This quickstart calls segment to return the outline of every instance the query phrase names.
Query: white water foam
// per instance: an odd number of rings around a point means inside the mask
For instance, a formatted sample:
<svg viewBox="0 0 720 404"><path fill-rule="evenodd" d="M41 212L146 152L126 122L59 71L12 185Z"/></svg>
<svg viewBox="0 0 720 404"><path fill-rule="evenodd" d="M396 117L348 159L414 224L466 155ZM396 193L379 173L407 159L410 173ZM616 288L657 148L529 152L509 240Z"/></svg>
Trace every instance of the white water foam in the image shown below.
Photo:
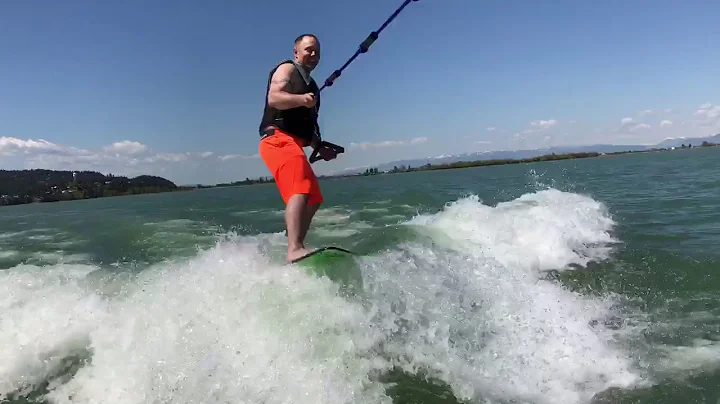
<svg viewBox="0 0 720 404"><path fill-rule="evenodd" d="M82 285L83 278L95 268L89 266L64 264L59 266L43 267L24 265L0 272L0 356L0 399L27 384L40 382L57 368L64 358L84 348L90 332L96 327L99 320L104 317L106 306L100 297L89 291Z"/></svg>
<svg viewBox="0 0 720 404"><path fill-rule="evenodd" d="M334 224L347 223L350 218L350 212L343 208L331 207L332 208L323 209L319 210L315 215L313 220L313 224L316 225Z"/></svg>
<svg viewBox="0 0 720 404"><path fill-rule="evenodd" d="M390 222L394 224L398 224L407 220L407 217L404 215L394 214L390 214L392 215L386 215L381 217L376 220L378 220L386 222Z"/></svg>
<svg viewBox="0 0 720 404"><path fill-rule="evenodd" d="M221 243L191 259L160 264L134 276L118 275L111 282L89 273L94 267L64 264L41 268L22 266L4 272L0 340L4 362L0 367L0 398L27 383L47 378L63 355L87 348L92 359L69 380L53 383L46 398L52 403L240 402L387 403L391 401L373 373L386 370L394 363L411 373L422 369L450 384L459 399L551 403L588 403L594 394L611 386L630 386L639 381L626 351L613 344L611 333L587 323L610 314L612 302L581 296L541 279L537 271L604 257L613 223L600 204L587 197L547 190L493 208L481 204L476 198L461 199L435 215L421 216L410 222L426 238L390 248L391 252L362 259L367 295L364 302L351 302L338 296L336 285L326 280L309 277L293 268L273 265L257 251L284 237L280 234L239 238L241 244ZM21 351L17 341L25 341Z"/></svg>
<svg viewBox="0 0 720 404"><path fill-rule="evenodd" d="M237 217L252 216L264 215L273 216L284 216L285 212L284 208L283 210L268 209L255 209L253 210L246 210L234 212L229 213L232 216L239 216Z"/></svg>
<svg viewBox="0 0 720 404"><path fill-rule="evenodd" d="M324 225L319 225L311 230L311 235L325 238L337 238L348 237L363 231L374 227L369 223L364 221L352 221L354 222L331 225L328 224Z"/></svg>
<svg viewBox="0 0 720 404"><path fill-rule="evenodd" d="M387 208L364 208L360 211L370 213L385 213L389 211L389 209Z"/></svg>
<svg viewBox="0 0 720 404"><path fill-rule="evenodd" d="M4 311L0 339L4 364L0 369L0 398L30 383L41 381L59 364L45 361L49 357L58 362L63 356L86 346L91 353L91 362L80 368L70 381L53 383L46 398L52 403L241 402L390 403L380 384L369 381L372 371L384 364L370 352L380 335L369 326L361 305L343 300L337 293L337 286L325 279L311 278L294 268L270 265L251 244L244 248L227 242L188 261L162 264L124 281L125 275L116 279L114 294L98 294L110 286L87 280L87 267L58 266L39 269L23 267L5 274L2 307Z"/></svg>
<svg viewBox="0 0 720 404"><path fill-rule="evenodd" d="M19 232L8 232L0 233L0 240L9 239L15 238L23 235L28 233L28 231L21 231Z"/></svg>
<svg viewBox="0 0 720 404"><path fill-rule="evenodd" d="M666 377L679 378L689 378L697 375L702 372L712 372L720 369L720 342L704 339L695 339L690 346L672 346L662 345L655 348L663 353L659 361L660 374Z"/></svg>
<svg viewBox="0 0 720 404"><path fill-rule="evenodd" d="M19 253L18 251L14 250L1 250L0 253L0 260L12 258L18 255Z"/></svg>
<svg viewBox="0 0 720 404"><path fill-rule="evenodd" d="M539 270L565 267L570 264L583 264L606 256L613 222L601 204L584 196L549 190L523 196L516 200L493 207L483 205L473 196L447 206L439 214L419 216L409 223L430 238L424 242L406 244L402 250L368 260L368 290L376 306L378 326L391 336L384 349L397 355L399 365L411 372L421 369L451 385L457 397L473 401L548 403L587 403L598 393L610 387L626 387L643 383L628 353L614 342L611 331L589 325L612 314L612 301L585 297L567 290L558 284L543 280Z"/></svg>
<svg viewBox="0 0 720 404"><path fill-rule="evenodd" d="M562 269L571 264L586 265L589 261L607 258L611 244L617 242L610 233L615 223L601 203L584 196L551 189L532 194L526 194L510 202L501 203L494 207L485 206L474 196L463 199L446 207L444 211L436 215L420 215L408 223L422 225L440 231L452 240L453 247L466 251L483 258L491 258L504 267L516 267L528 270Z"/></svg>
<svg viewBox="0 0 720 404"><path fill-rule="evenodd" d="M65 264L81 263L89 261L91 257L87 254L78 253L74 254L67 254L62 249L50 252L32 252L26 260L27 263L32 264L52 264L67 263Z"/></svg>

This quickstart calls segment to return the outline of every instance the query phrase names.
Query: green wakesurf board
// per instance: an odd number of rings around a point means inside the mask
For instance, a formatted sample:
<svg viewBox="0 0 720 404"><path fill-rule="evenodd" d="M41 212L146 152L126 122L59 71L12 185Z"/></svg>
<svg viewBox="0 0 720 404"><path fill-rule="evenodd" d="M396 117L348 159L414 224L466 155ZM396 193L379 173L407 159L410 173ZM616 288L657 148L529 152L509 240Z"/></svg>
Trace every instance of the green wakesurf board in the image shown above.
<svg viewBox="0 0 720 404"><path fill-rule="evenodd" d="M291 262L290 264L303 268L309 274L314 275L319 277L326 276L332 281L341 285L343 289L349 290L355 292L362 290L362 275L354 254L353 252L339 247L323 247L313 251L306 255Z"/></svg>

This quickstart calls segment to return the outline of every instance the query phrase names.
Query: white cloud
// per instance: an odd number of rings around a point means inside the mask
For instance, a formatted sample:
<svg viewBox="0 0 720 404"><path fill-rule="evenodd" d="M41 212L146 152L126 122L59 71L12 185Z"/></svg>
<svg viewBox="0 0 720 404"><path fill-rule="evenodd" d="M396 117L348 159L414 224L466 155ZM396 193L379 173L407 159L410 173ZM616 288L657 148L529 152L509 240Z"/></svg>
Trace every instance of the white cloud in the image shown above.
<svg viewBox="0 0 720 404"><path fill-rule="evenodd" d="M660 108L652 110L645 110L638 112L636 116L627 115L620 120L621 126L606 131L606 136L598 137L599 132L592 133L588 132L582 141L589 144L597 141L609 143L654 145L662 141L670 134L682 134L688 138L709 136L717 132L720 127L720 106L712 103L706 103L696 108L694 112L683 114L671 108ZM718 125L714 129L713 125Z"/></svg>
<svg viewBox="0 0 720 404"><path fill-rule="evenodd" d="M351 143L350 146L356 148L363 150L382 148L400 146L413 144L412 145L423 143L429 139L426 137L418 137L408 140L390 140L373 143L368 142L356 143Z"/></svg>
<svg viewBox="0 0 720 404"><path fill-rule="evenodd" d="M259 154L255 153L257 154L249 155L242 155L238 154L226 155L221 155L217 157L221 161L225 161L237 159L249 159L260 158Z"/></svg>
<svg viewBox="0 0 720 404"><path fill-rule="evenodd" d="M35 140L31 139L25 140L13 137L0 137L0 155L9 156L15 155L18 152L31 153L41 151L50 151L54 150L58 151L62 149L62 147L56 144L47 141L43 139Z"/></svg>
<svg viewBox="0 0 720 404"><path fill-rule="evenodd" d="M177 153L169 152L153 152L148 146L136 141L123 140L92 150L57 144L45 140L23 139L12 137L0 137L0 156L9 157L12 163L2 168L40 168L60 170L87 170L118 175L134 176L144 174L161 175L173 181L175 176L193 177L208 183L213 183L214 178L205 178L204 171L216 172L220 175L234 178L234 174L253 177L264 173L263 166L249 160L247 164L243 161L250 159L257 159L258 155L245 156L241 155L218 155L210 151ZM238 161L229 166L224 162L234 159Z"/></svg>
<svg viewBox="0 0 720 404"><path fill-rule="evenodd" d="M642 123L634 126L629 130L634 131L649 129L652 127L648 124Z"/></svg>
<svg viewBox="0 0 720 404"><path fill-rule="evenodd" d="M191 157L191 153L159 153L151 156L145 157L142 161L147 163L164 162L179 162L189 160L187 159Z"/></svg>
<svg viewBox="0 0 720 404"><path fill-rule="evenodd" d="M548 129L548 128L556 126L558 123L558 121L554 119L551 119L547 120L538 120L530 122L531 126L539 126L544 129Z"/></svg>
<svg viewBox="0 0 720 404"><path fill-rule="evenodd" d="M638 112L637 116L644 117L652 115L656 115L669 114L673 112L673 108L666 108L664 109L658 109L654 110L650 109L646 109L639 112Z"/></svg>
<svg viewBox="0 0 720 404"><path fill-rule="evenodd" d="M514 141L524 141L524 136L529 135L546 135L549 130L559 125L559 121L555 119L550 119L546 120L536 120L530 122L530 128L517 132L513 136Z"/></svg>
<svg viewBox="0 0 720 404"><path fill-rule="evenodd" d="M485 131L489 131L491 132L496 130L496 127L489 127L485 129L487 130Z"/></svg>
<svg viewBox="0 0 720 404"><path fill-rule="evenodd" d="M47 160L51 163L72 165L78 163L96 163L100 164L125 163L129 165L136 165L144 163L150 164L160 162L181 162L193 159L206 159L212 157L216 154L210 151L198 152L174 153L161 152L157 153L149 153L149 147L139 142L126 140L113 143L95 151L60 145L43 140L23 139L11 137L1 137L0 142L0 154L7 156L22 154L32 163L40 163ZM238 156L218 156L219 161L229 158L242 157ZM257 157L257 154L249 157Z"/></svg>
<svg viewBox="0 0 720 404"><path fill-rule="evenodd" d="M125 140L120 142L116 142L108 146L105 146L103 149L108 152L112 152L120 154L124 154L133 155L145 152L148 148L147 146L138 142L134 141Z"/></svg>
<svg viewBox="0 0 720 404"><path fill-rule="evenodd" d="M714 105L710 103L707 103L700 106L698 110L693 114L700 118L702 124L709 125L720 123L720 105Z"/></svg>

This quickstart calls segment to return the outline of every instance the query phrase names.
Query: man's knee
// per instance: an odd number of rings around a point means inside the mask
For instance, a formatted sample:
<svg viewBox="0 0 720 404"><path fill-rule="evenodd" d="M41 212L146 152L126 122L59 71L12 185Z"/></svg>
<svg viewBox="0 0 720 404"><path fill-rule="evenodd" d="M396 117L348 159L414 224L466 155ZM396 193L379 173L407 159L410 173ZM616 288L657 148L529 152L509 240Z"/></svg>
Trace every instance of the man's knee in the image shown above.
<svg viewBox="0 0 720 404"><path fill-rule="evenodd" d="M312 218L316 213L319 209L320 205L319 203L317 204L308 204L306 211L307 216L310 218Z"/></svg>
<svg viewBox="0 0 720 404"><path fill-rule="evenodd" d="M310 198L310 194L308 193L295 193L291 195L287 199L286 203L288 204L295 201L302 202L306 204L307 204Z"/></svg>

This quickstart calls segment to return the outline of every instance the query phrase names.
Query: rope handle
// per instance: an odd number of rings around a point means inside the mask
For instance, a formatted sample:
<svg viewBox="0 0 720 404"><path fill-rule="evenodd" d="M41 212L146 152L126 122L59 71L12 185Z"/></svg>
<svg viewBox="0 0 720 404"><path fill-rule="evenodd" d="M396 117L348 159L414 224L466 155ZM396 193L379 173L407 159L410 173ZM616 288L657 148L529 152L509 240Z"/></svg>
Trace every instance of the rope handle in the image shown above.
<svg viewBox="0 0 720 404"><path fill-rule="evenodd" d="M344 148L338 145L325 141L321 141L318 148L314 149L309 159L310 164L323 159L319 154L319 149L323 147L328 147L334 150L336 154L344 153Z"/></svg>

